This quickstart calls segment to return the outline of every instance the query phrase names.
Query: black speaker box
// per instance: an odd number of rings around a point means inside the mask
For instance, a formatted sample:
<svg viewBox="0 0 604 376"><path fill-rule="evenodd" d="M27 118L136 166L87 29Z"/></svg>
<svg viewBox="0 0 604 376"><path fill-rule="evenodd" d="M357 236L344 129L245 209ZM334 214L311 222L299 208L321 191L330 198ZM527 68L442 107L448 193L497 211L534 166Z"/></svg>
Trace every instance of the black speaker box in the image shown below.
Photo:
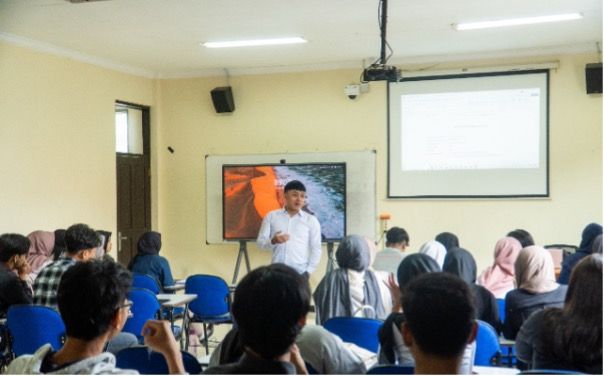
<svg viewBox="0 0 604 376"><path fill-rule="evenodd" d="M229 113L235 111L235 106L232 93L232 90L230 86L225 87L217 87L211 90L211 95L214 107L217 113Z"/></svg>
<svg viewBox="0 0 604 376"><path fill-rule="evenodd" d="M585 68L586 86L586 90L587 94L597 94L597 93L601 94L603 86L602 81L602 63L595 63L591 64L587 64Z"/></svg>

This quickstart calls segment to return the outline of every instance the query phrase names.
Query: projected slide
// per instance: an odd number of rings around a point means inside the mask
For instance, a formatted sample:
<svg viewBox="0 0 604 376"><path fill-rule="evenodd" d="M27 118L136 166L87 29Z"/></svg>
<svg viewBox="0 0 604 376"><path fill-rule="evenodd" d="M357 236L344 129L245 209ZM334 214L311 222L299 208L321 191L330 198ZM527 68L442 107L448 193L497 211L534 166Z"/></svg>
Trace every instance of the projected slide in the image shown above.
<svg viewBox="0 0 604 376"><path fill-rule="evenodd" d="M535 88L522 89L416 94L401 95L401 166L404 171L521 168L539 168L540 88Z"/></svg>
<svg viewBox="0 0 604 376"><path fill-rule="evenodd" d="M300 180L305 184L307 200L303 210L316 216L321 225L322 239L325 241L338 240L344 237L346 229L346 171L344 163L312 163L310 164L248 165L223 165L223 238L229 240L247 240L256 238L263 218L271 211L284 207L283 187L289 180Z"/></svg>

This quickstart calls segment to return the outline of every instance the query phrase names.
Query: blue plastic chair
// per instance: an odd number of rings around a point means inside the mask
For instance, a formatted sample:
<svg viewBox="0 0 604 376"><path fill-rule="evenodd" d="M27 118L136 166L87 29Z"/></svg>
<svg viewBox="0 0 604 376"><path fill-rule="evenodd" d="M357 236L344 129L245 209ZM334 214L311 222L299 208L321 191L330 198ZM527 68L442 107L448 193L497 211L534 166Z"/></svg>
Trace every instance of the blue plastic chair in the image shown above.
<svg viewBox="0 0 604 376"><path fill-rule="evenodd" d="M355 317L333 317L324 322L323 326L325 329L338 336L345 342L353 343L372 352L377 353L379 347L378 330L384 324L382 320Z"/></svg>
<svg viewBox="0 0 604 376"><path fill-rule="evenodd" d="M189 334L189 327L192 322L198 322L203 324L204 338L204 343L207 355L209 354L208 335L207 325L211 324L232 323L232 318L230 312L230 298L229 287L223 279L217 276L198 274L187 277L185 284L185 294L196 294L197 298L189 303L188 307L193 315L185 318L186 326L185 333ZM189 347L189 336L186 334L185 349Z"/></svg>
<svg viewBox="0 0 604 376"><path fill-rule="evenodd" d="M48 307L37 305L13 305L8 309L6 325L10 334L10 340L9 345L14 356L19 356L25 354L33 354L38 348L47 343L51 344L55 351L61 348L63 344L65 336L65 326L59 313L53 309Z"/></svg>
<svg viewBox="0 0 604 376"><path fill-rule="evenodd" d="M143 336L141 336L141 332L144 325L149 319L154 319L158 318L160 308L160 304L155 294L148 290L143 288L134 288L129 292L128 297L133 303L131 309L133 316L128 318L124 326L123 331L136 335L140 343L143 343Z"/></svg>
<svg viewBox="0 0 604 376"><path fill-rule="evenodd" d="M499 339L495 330L490 324L480 320L476 320L478 327L476 339L476 352L474 365L487 366L498 365L501 354Z"/></svg>
<svg viewBox="0 0 604 376"><path fill-rule="evenodd" d="M133 275L132 287L139 288L144 288L149 290L155 294L159 294L161 291L161 287L157 280L151 276L146 274L138 273L134 272Z"/></svg>
<svg viewBox="0 0 604 376"><path fill-rule="evenodd" d="M368 370L367 373L369 375L378 375L382 374L387 375L407 375L414 374L414 367L407 366L389 365L378 365Z"/></svg>
<svg viewBox="0 0 604 376"><path fill-rule="evenodd" d="M500 322L503 323L505 320L506 313L505 308L505 299L497 299L498 310Z"/></svg>
<svg viewBox="0 0 604 376"><path fill-rule="evenodd" d="M548 375L552 374L557 375L579 375L586 374L581 372L568 370L564 370L542 369L533 369L531 370L526 370L521 372L520 375Z"/></svg>
<svg viewBox="0 0 604 376"><path fill-rule="evenodd" d="M123 369L132 369L136 370L141 374L169 374L168 366L163 355L159 353L151 351L148 347L140 346L142 347L134 347L123 349L116 354L116 367ZM194 356L187 352L181 350L185 371L189 374L200 374L202 369L200 364Z"/></svg>

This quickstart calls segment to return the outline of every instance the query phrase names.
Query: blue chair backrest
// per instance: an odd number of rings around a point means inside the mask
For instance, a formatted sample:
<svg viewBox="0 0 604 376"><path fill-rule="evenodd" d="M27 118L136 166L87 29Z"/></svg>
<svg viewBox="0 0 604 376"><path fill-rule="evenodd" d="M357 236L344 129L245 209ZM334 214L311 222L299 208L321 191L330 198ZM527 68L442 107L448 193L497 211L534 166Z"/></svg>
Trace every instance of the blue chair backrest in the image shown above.
<svg viewBox="0 0 604 376"><path fill-rule="evenodd" d="M157 280L151 276L145 274L137 273L133 273L133 278L132 287L140 288L144 288L149 290L155 294L160 294L161 288Z"/></svg>
<svg viewBox="0 0 604 376"><path fill-rule="evenodd" d="M581 372L575 371L565 370L543 369L531 369L533 370L529 370L523 371L519 374L522 375L552 375L550 374L557 375L577 375L586 374Z"/></svg>
<svg viewBox="0 0 604 376"><path fill-rule="evenodd" d="M134 347L123 349L116 354L116 367L123 369L132 369L136 370L141 374L169 374L168 366L163 355L159 353L151 351L146 347L142 346L140 347ZM189 374L201 374L201 366L194 356L187 352L181 350L185 371Z"/></svg>
<svg viewBox="0 0 604 376"><path fill-rule="evenodd" d="M187 278L185 284L185 293L190 294L197 294L197 298L190 303L188 307L195 315L201 318L224 315L229 313L230 307L229 288L226 282L221 278L217 276L197 274Z"/></svg>
<svg viewBox="0 0 604 376"><path fill-rule="evenodd" d="M7 326L11 336L11 347L16 357L25 354L33 354L38 348L49 342L55 351L61 348L65 334L65 326L59 313L53 309L48 307L36 305L13 305L8 309L7 316Z"/></svg>
<svg viewBox="0 0 604 376"><path fill-rule="evenodd" d="M349 342L373 352L377 353L379 345L378 332L383 323L382 320L354 317L335 317L327 320L323 325L324 328L332 333L337 335L345 342Z"/></svg>
<svg viewBox="0 0 604 376"><path fill-rule="evenodd" d="M376 375L381 374L391 375L400 374L398 375L405 374L414 374L414 367L407 366L387 365L382 366L378 365L368 370L366 374L372 374Z"/></svg>
<svg viewBox="0 0 604 376"><path fill-rule="evenodd" d="M133 288L128 295L128 299L133 302L131 309L133 316L128 318L124 326L123 331L131 333L137 336L140 342L142 339L141 332L143 327L147 320L157 318L160 309L160 305L155 294L146 289L138 288Z"/></svg>
<svg viewBox="0 0 604 376"><path fill-rule="evenodd" d="M492 358L499 356L501 352L499 343L499 339L495 330L490 324L480 320L476 320L478 328L476 339L476 352L474 365L485 366L489 366L493 365Z"/></svg>
<svg viewBox="0 0 604 376"><path fill-rule="evenodd" d="M499 318L499 319L501 323L505 322L506 311L505 310L505 299L497 299Z"/></svg>

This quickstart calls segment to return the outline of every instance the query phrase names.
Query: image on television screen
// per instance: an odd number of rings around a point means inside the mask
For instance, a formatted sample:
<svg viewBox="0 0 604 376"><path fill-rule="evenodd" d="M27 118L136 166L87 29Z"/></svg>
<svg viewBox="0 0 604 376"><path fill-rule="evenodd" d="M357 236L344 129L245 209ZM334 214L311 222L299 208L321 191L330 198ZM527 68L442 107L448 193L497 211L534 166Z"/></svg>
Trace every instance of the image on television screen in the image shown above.
<svg viewBox="0 0 604 376"><path fill-rule="evenodd" d="M303 210L314 215L321 223L322 241L333 241L342 239L346 232L346 163L309 163L307 164L268 164L246 165L223 165L222 171L223 193L223 236L225 240L249 240L256 239L262 220L270 211L284 207L284 195L283 188L290 180L299 180L306 186L306 203Z"/></svg>

